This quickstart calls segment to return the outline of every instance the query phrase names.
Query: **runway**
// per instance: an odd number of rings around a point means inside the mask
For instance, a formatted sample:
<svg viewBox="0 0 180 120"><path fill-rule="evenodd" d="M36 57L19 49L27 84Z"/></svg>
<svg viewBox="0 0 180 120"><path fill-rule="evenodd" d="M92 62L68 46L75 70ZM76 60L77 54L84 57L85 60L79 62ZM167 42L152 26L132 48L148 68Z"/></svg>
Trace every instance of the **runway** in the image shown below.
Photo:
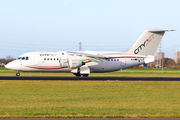
<svg viewBox="0 0 180 120"><path fill-rule="evenodd" d="M179 120L180 118L12 118L8 119L5 120L12 120L14 119L17 120Z"/></svg>
<svg viewBox="0 0 180 120"><path fill-rule="evenodd" d="M178 77L48 77L50 76L46 77L29 76L22 76L18 77L14 76L0 76L0 80L68 80L79 81L77 80L84 81L82 80L87 81L180 81L180 78Z"/></svg>

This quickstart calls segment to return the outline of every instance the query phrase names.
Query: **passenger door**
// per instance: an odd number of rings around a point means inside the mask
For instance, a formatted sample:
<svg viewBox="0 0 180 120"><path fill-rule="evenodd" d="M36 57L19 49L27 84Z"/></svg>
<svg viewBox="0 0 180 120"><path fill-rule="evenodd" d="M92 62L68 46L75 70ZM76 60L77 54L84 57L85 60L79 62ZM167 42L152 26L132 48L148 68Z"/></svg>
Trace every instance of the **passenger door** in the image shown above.
<svg viewBox="0 0 180 120"><path fill-rule="evenodd" d="M34 54L33 59L34 57L33 62L33 64L36 65L38 65L39 62L38 59L39 61L38 56L39 58L38 54Z"/></svg>

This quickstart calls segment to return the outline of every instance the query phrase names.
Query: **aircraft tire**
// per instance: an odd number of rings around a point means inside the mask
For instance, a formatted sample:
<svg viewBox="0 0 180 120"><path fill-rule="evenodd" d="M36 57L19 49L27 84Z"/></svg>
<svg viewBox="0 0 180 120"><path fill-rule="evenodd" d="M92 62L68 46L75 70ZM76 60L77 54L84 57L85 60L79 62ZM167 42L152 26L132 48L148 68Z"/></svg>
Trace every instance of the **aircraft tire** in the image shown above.
<svg viewBox="0 0 180 120"><path fill-rule="evenodd" d="M76 77L81 77L81 75L76 75Z"/></svg>
<svg viewBox="0 0 180 120"><path fill-rule="evenodd" d="M88 77L89 74L84 74L81 76L85 77Z"/></svg>
<svg viewBox="0 0 180 120"><path fill-rule="evenodd" d="M77 77L81 77L81 74L77 73L72 73Z"/></svg>
<svg viewBox="0 0 180 120"><path fill-rule="evenodd" d="M20 73L16 73L16 76L20 76Z"/></svg>

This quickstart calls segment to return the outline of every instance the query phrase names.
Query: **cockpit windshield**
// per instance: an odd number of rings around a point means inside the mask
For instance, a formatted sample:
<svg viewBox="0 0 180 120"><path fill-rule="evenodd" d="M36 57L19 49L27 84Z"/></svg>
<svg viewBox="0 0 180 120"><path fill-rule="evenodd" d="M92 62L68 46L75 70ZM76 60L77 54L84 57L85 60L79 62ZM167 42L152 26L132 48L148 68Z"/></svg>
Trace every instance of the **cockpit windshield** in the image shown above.
<svg viewBox="0 0 180 120"><path fill-rule="evenodd" d="M25 60L25 57L22 57L22 60Z"/></svg>
<svg viewBox="0 0 180 120"><path fill-rule="evenodd" d="M27 56L25 57L18 57L17 60L29 60L29 57Z"/></svg>
<svg viewBox="0 0 180 120"><path fill-rule="evenodd" d="M23 59L22 58L22 57L18 57L17 60Z"/></svg>

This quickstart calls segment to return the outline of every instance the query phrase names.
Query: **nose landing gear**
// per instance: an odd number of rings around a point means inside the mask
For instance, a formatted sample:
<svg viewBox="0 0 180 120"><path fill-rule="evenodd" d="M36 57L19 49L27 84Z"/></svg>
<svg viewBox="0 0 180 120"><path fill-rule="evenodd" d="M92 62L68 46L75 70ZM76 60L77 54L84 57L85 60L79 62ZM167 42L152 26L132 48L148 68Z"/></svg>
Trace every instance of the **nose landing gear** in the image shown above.
<svg viewBox="0 0 180 120"><path fill-rule="evenodd" d="M16 76L20 76L19 70L18 72L17 70Z"/></svg>

